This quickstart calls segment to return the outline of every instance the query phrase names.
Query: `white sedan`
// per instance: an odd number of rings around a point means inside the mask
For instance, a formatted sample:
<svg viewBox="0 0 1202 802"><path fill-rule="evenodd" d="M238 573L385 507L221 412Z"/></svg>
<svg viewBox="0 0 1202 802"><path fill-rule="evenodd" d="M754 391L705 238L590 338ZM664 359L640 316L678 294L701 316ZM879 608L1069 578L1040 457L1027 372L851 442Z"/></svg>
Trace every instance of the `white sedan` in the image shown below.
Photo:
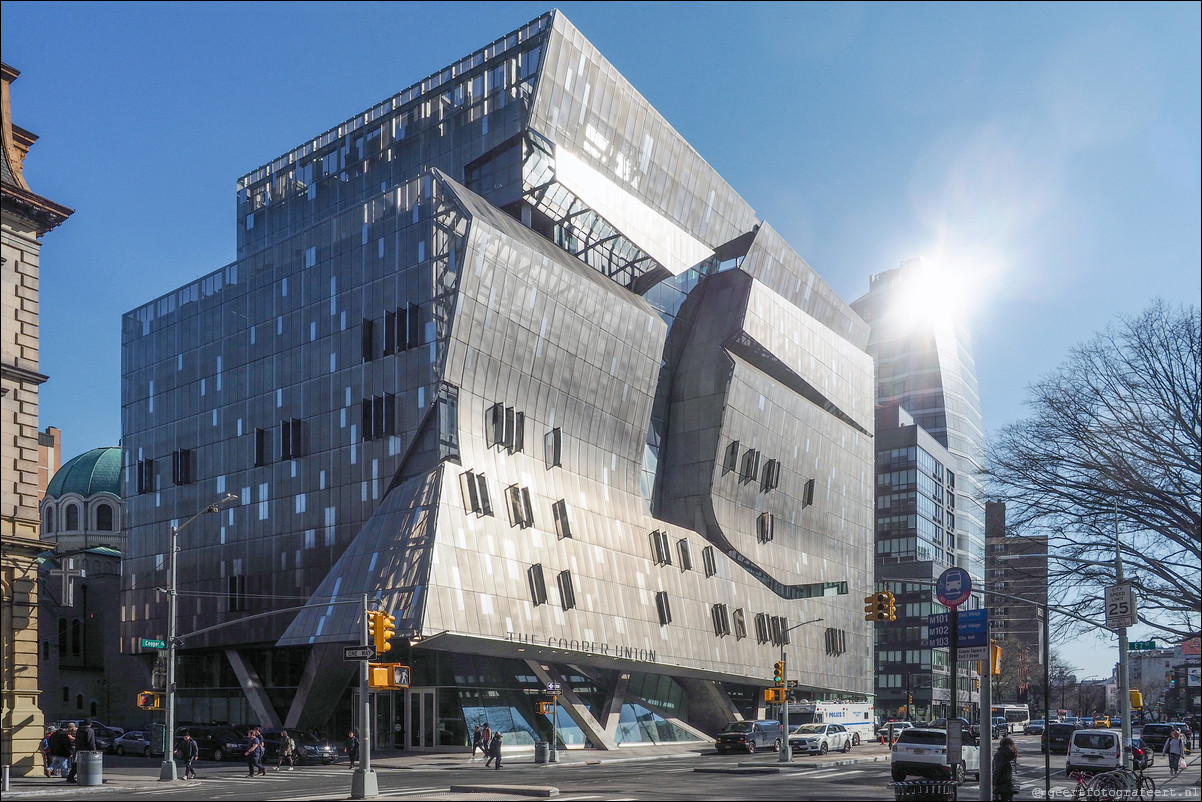
<svg viewBox="0 0 1202 802"><path fill-rule="evenodd" d="M853 744L852 735L841 724L803 724L793 730L789 738L789 745L794 754L826 754L830 751L850 752Z"/></svg>

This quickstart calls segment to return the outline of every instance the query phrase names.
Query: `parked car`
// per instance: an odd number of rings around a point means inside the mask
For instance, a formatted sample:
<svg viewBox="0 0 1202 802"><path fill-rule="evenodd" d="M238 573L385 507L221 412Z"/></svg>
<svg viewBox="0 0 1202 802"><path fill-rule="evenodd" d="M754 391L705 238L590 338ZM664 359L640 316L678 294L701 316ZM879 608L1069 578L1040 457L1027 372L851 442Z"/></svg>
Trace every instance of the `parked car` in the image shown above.
<svg viewBox="0 0 1202 802"><path fill-rule="evenodd" d="M760 720L756 721L740 721L730 722L719 734L715 743L716 750L721 753L736 750L754 753L757 748L768 748L778 752L783 742L783 728L780 722L775 720Z"/></svg>
<svg viewBox="0 0 1202 802"><path fill-rule="evenodd" d="M912 728L903 732L891 748L891 777L896 782L904 781L907 776L912 775L945 780L950 779L958 783L963 782L966 774L973 773L980 780L980 748L966 739L961 748L961 760L956 766L948 765L947 730L928 728Z"/></svg>
<svg viewBox="0 0 1202 802"><path fill-rule="evenodd" d="M1173 729L1173 725L1166 723L1145 724L1141 731L1140 736L1147 748L1155 752L1160 752L1163 748Z"/></svg>
<svg viewBox="0 0 1202 802"><path fill-rule="evenodd" d="M789 736L789 747L794 754L815 754L824 755L831 751L850 752L853 744L852 736L843 725L833 724L812 723L797 726Z"/></svg>
<svg viewBox="0 0 1202 802"><path fill-rule="evenodd" d="M1079 726L1084 729L1096 729L1095 719L1092 717L1081 717L1078 721Z"/></svg>
<svg viewBox="0 0 1202 802"><path fill-rule="evenodd" d="M96 738L97 747L99 751L107 751L117 737L122 734L107 727L101 725L93 724L93 728Z"/></svg>
<svg viewBox="0 0 1202 802"><path fill-rule="evenodd" d="M878 738L882 736L889 736L890 728L892 733L891 740L895 740L902 731L912 728L916 726L913 722L907 721L891 721L881 725L877 732Z"/></svg>
<svg viewBox="0 0 1202 802"><path fill-rule="evenodd" d="M129 754L147 756L151 755L151 742L147 733L140 731L130 731L124 733L113 740L110 747L111 751L118 755Z"/></svg>
<svg viewBox="0 0 1202 802"><path fill-rule="evenodd" d="M1067 753L1066 774L1079 771L1091 774L1115 770L1123 765L1119 733L1109 730L1094 729L1076 730L1072 735Z"/></svg>
<svg viewBox="0 0 1202 802"><path fill-rule="evenodd" d="M1063 753L1067 754L1072 736L1078 729L1075 723L1063 723L1048 724L1043 733L1041 739L1041 751L1051 753Z"/></svg>
<svg viewBox="0 0 1202 802"><path fill-rule="evenodd" d="M1023 735L1042 734L1045 728L1045 722L1041 719L1036 720L1029 720L1024 726L1023 731Z"/></svg>
<svg viewBox="0 0 1202 802"><path fill-rule="evenodd" d="M1138 738L1134 738L1128 744L1128 749L1132 753L1134 768L1141 770L1154 766L1154 755L1152 751L1144 746L1142 739Z"/></svg>
<svg viewBox="0 0 1202 802"><path fill-rule="evenodd" d="M187 725L176 729L176 741L177 745L185 731L189 732L198 746L199 757L203 760L223 761L229 759L241 759L249 745L245 733L241 733L227 725Z"/></svg>

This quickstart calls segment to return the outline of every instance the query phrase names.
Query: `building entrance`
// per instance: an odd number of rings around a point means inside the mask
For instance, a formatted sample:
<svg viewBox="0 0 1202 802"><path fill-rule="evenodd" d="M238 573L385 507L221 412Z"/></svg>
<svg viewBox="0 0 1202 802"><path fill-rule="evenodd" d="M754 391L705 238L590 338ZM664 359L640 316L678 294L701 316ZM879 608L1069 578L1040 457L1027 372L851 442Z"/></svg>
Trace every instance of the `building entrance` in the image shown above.
<svg viewBox="0 0 1202 802"><path fill-rule="evenodd" d="M408 747L414 749L431 749L438 745L436 739L436 692L434 688L410 688L406 693L407 719L409 726L407 727Z"/></svg>

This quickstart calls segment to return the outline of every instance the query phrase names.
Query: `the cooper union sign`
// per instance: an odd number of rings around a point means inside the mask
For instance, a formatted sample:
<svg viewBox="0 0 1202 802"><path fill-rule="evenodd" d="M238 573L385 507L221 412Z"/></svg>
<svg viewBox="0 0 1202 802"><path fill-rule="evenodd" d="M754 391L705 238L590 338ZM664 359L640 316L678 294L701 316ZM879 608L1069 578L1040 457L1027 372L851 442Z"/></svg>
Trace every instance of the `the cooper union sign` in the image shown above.
<svg viewBox="0 0 1202 802"><path fill-rule="evenodd" d="M587 652L609 657L622 658L645 662L658 663L658 655L656 651L632 646L612 645L605 643L551 636L538 636L531 634L509 632L506 636L507 641L572 651Z"/></svg>

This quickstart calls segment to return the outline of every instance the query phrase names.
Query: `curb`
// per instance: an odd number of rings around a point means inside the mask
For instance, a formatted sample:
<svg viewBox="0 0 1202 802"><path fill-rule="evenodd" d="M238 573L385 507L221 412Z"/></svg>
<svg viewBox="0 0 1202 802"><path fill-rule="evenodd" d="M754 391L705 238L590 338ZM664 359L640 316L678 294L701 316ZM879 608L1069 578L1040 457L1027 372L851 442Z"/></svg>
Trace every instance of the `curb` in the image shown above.
<svg viewBox="0 0 1202 802"><path fill-rule="evenodd" d="M480 784L482 785L450 785L449 794L503 794L543 798L547 798L559 795L559 789L552 786L512 786Z"/></svg>

